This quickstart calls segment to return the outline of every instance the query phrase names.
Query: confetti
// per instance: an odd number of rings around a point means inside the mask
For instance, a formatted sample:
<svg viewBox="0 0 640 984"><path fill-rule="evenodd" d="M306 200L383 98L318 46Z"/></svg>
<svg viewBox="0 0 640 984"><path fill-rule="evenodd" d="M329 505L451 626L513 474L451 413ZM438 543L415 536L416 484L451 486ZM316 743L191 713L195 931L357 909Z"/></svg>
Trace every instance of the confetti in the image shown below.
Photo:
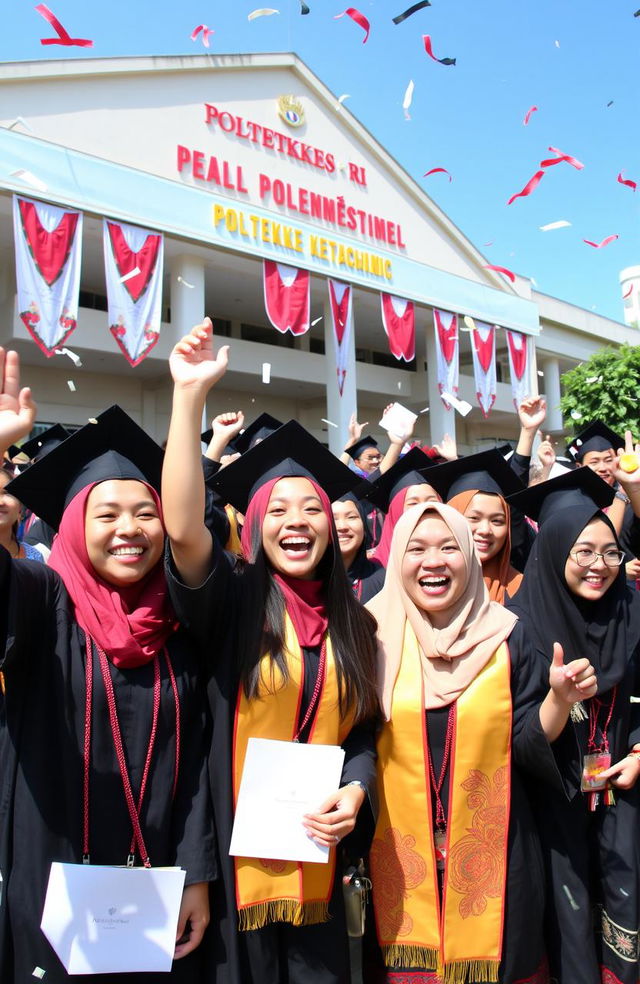
<svg viewBox="0 0 640 984"><path fill-rule="evenodd" d="M334 16L334 19L339 19L347 15L365 31L364 44L368 40L370 32L370 22L360 11L353 7L349 7L339 14Z"/></svg>
<svg viewBox="0 0 640 984"><path fill-rule="evenodd" d="M88 423L97 425L98 423L97 419L92 417L91 417L89 418L88 419Z"/></svg>
<svg viewBox="0 0 640 984"><path fill-rule="evenodd" d="M579 161L570 155L564 154L560 149L549 146L549 151L557 155L557 158L548 159L540 162L540 167L545 168L564 162L569 164L579 170L584 168L584 164Z"/></svg>
<svg viewBox="0 0 640 984"><path fill-rule="evenodd" d="M402 381L398 381L397 384L398 391L402 389Z"/></svg>
<svg viewBox="0 0 640 984"><path fill-rule="evenodd" d="M426 52L433 60L438 62L443 65L450 66L456 66L456 59L447 57L440 59L433 54L431 38L429 35L423 35L424 47Z"/></svg>
<svg viewBox="0 0 640 984"><path fill-rule="evenodd" d="M93 41L88 39L72 38L49 8L43 2L34 8L53 28L59 37L40 39L41 45L59 45L68 46L93 47Z"/></svg>
<svg viewBox="0 0 640 984"><path fill-rule="evenodd" d="M184 286L190 289L194 289L195 285L188 282L180 276L178 276L176 280Z"/></svg>
<svg viewBox="0 0 640 984"><path fill-rule="evenodd" d="M638 11L635 11L633 16L636 17L634 18L640 17L640 9L636 10Z"/></svg>
<svg viewBox="0 0 640 984"><path fill-rule="evenodd" d="M75 384L73 380L69 379L67 382L68 387L71 392L76 392L76 388Z"/></svg>
<svg viewBox="0 0 640 984"><path fill-rule="evenodd" d="M554 43L557 48L560 48L560 42L559 40L555 40Z"/></svg>
<svg viewBox="0 0 640 984"><path fill-rule="evenodd" d="M464 315L463 320L464 324L469 331L475 331L476 327L474 319L468 315Z"/></svg>
<svg viewBox="0 0 640 984"><path fill-rule="evenodd" d="M485 264L484 266L486 269L501 273L510 279L512 283L516 281L516 275L510 270L501 266Z"/></svg>
<svg viewBox="0 0 640 984"><path fill-rule="evenodd" d="M595 376L587 378L586 383L589 384L597 383L601 383L603 378L602 376Z"/></svg>
<svg viewBox="0 0 640 984"><path fill-rule="evenodd" d="M581 419L582 418L582 414L578 411L576 410L572 410L570 414L571 418L577 421Z"/></svg>
<svg viewBox="0 0 640 984"><path fill-rule="evenodd" d="M321 418L321 421L329 426L336 428L338 427L338 425L331 421L325 418Z"/></svg>
<svg viewBox="0 0 640 984"><path fill-rule="evenodd" d="M637 188L637 184L634 180L624 178L624 173L622 170L617 177L617 181L621 184L631 188L635 192Z"/></svg>
<svg viewBox="0 0 640 984"><path fill-rule="evenodd" d="M39 190L44 191L48 190L48 186L30 171L25 169L19 169L10 173L10 175Z"/></svg>
<svg viewBox="0 0 640 984"><path fill-rule="evenodd" d="M507 203L508 206L519 197L526 197L530 195L540 182L544 175L544 171L540 170L530 179L521 191L511 196Z"/></svg>
<svg viewBox="0 0 640 984"><path fill-rule="evenodd" d="M406 89L402 105L406 121L411 119L409 111L412 101L414 89L414 81L411 79Z"/></svg>
<svg viewBox="0 0 640 984"><path fill-rule="evenodd" d="M541 231L549 231L557 229L571 226L570 222L566 220L558 220L539 227Z"/></svg>
<svg viewBox="0 0 640 984"><path fill-rule="evenodd" d="M534 105L529 108L529 109L525 115L523 122L523 126L527 126L530 120L533 113L538 111L538 107Z"/></svg>
<svg viewBox="0 0 640 984"><path fill-rule="evenodd" d="M587 240L583 240L586 244L598 249L602 248L606 246L619 238L618 234L608 236L599 243Z"/></svg>
<svg viewBox="0 0 640 984"><path fill-rule="evenodd" d="M312 327L319 323L319 322L323 320L323 316L319 316L318 318L314 319L311 323L311 327Z"/></svg>
<svg viewBox="0 0 640 984"><path fill-rule="evenodd" d="M460 413L464 417L472 410L472 406L467 401L461 400L447 392L442 392L441 395L442 399Z"/></svg>
<svg viewBox="0 0 640 984"><path fill-rule="evenodd" d="M397 25L401 23L418 11L431 5L430 0L422 0L419 2L415 3L400 14L392 18L392 22Z"/></svg>
<svg viewBox="0 0 640 984"><path fill-rule="evenodd" d="M606 108L612 107L611 106L614 104L614 100L611 100L607 103Z"/></svg>
<svg viewBox="0 0 640 984"><path fill-rule="evenodd" d="M563 889L571 906L574 911L578 911L580 907L575 901L569 888L567 885L563 885ZM572 416L576 412L572 411Z"/></svg>
<svg viewBox="0 0 640 984"><path fill-rule="evenodd" d="M69 357L76 367L77 368L82 368L82 362L80 358L76 353L69 349L65 347L62 348L56 349L54 350L56 355L63 355Z"/></svg>
<svg viewBox="0 0 640 984"><path fill-rule="evenodd" d="M342 105L347 99L351 98L350 94L342 94L338 99L338 103Z"/></svg>
<svg viewBox="0 0 640 984"><path fill-rule="evenodd" d="M120 283L123 284L141 273L140 268L137 266L121 277L119 280Z"/></svg>
<svg viewBox="0 0 640 984"><path fill-rule="evenodd" d="M493 246L493 241L490 241L483 243L483 246L488 247Z"/></svg>
<svg viewBox="0 0 640 984"><path fill-rule="evenodd" d="M271 368L271 364L267 362L262 364L262 380L263 384L269 384L270 382Z"/></svg>
<svg viewBox="0 0 640 984"><path fill-rule="evenodd" d="M632 293L634 288L634 284L632 283L631 283L628 288L626 292L623 295L623 299L627 299Z"/></svg>
<svg viewBox="0 0 640 984"><path fill-rule="evenodd" d="M43 968L36 966L32 972L32 976L38 979L42 980L45 976L46 972Z"/></svg>
<svg viewBox="0 0 640 984"><path fill-rule="evenodd" d="M307 15L310 13L310 9L308 5L302 0L300 0L301 11L300 9L301 16L302 15Z"/></svg>
<svg viewBox="0 0 640 984"><path fill-rule="evenodd" d="M198 36L202 31L202 42L204 47L209 48L209 37L215 32L211 29L209 29L207 25L202 24L193 29L190 39L195 42Z"/></svg>
<svg viewBox="0 0 640 984"><path fill-rule="evenodd" d="M435 173L443 173L448 174L449 182L453 181L450 172L446 169L442 167L436 167L431 169L422 176L426 177Z"/></svg>
<svg viewBox="0 0 640 984"><path fill-rule="evenodd" d="M269 16L274 14L278 14L281 12L279 10L272 8L259 8L249 13L247 19L250 21L263 16Z"/></svg>
<svg viewBox="0 0 640 984"><path fill-rule="evenodd" d="M429 412L430 407L426 407L418 412L420 413L418 414L422 414L428 412Z"/></svg>

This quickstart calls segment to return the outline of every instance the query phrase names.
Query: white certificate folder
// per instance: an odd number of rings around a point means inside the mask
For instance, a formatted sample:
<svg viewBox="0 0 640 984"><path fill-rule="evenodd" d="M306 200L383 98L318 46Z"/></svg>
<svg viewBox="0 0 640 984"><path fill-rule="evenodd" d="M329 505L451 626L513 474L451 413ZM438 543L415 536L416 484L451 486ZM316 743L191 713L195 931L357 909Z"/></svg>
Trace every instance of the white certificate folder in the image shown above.
<svg viewBox="0 0 640 984"><path fill-rule="evenodd" d="M170 972L173 960L179 911L186 872L179 868L133 868L61 863L52 862L41 926L42 930L54 949L69 975L144 972Z"/></svg>
<svg viewBox="0 0 640 984"><path fill-rule="evenodd" d="M339 789L345 753L339 746L298 743L257 738L249 738L237 804L229 854L236 856L291 861L325 863L329 860L329 849L316 844L307 834L303 824L304 814L317 812L324 800Z"/></svg>

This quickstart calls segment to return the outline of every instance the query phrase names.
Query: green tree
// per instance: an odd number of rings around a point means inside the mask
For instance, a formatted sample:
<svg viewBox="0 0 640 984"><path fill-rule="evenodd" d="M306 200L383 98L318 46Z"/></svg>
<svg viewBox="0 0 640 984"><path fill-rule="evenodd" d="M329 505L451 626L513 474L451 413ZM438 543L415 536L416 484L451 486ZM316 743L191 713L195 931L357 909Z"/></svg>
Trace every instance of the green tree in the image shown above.
<svg viewBox="0 0 640 984"><path fill-rule="evenodd" d="M600 350L589 359L561 376L563 391L560 406L568 428L577 433L587 424L597 419L602 420L616 432L623 433L626 427L631 429L636 437L640 437L640 346L632 346L624 344L618 349L607 347Z"/></svg>

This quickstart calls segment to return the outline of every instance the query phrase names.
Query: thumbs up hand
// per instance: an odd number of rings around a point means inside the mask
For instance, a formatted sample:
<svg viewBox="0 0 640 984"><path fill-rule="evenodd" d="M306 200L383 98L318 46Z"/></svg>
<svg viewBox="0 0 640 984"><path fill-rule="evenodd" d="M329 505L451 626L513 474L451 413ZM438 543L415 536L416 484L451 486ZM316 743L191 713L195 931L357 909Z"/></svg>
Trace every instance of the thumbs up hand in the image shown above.
<svg viewBox="0 0 640 984"><path fill-rule="evenodd" d="M597 692L597 680L594 669L587 658L576 659L565 665L563 647L558 643L554 643L552 660L549 673L549 685L556 699L566 704L571 705L594 696Z"/></svg>

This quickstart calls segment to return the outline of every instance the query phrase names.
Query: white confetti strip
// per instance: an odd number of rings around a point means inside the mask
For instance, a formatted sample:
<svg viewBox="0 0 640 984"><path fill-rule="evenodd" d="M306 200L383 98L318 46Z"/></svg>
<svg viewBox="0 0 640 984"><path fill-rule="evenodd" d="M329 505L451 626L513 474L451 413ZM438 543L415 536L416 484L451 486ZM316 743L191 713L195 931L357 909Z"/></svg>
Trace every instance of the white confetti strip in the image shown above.
<svg viewBox="0 0 640 984"><path fill-rule="evenodd" d="M194 289L195 285L190 283L185 280L180 276L177 277L178 282L182 284L184 286L190 289Z"/></svg>
<svg viewBox="0 0 640 984"><path fill-rule="evenodd" d="M137 265L136 267L120 278L119 283L123 284L132 279L136 276L140 274L140 269Z"/></svg>
<svg viewBox="0 0 640 984"><path fill-rule="evenodd" d="M80 358L76 353L69 349L65 347L54 350L56 355L63 355L69 357L76 367L78 368L82 367L82 362Z"/></svg>
<svg viewBox="0 0 640 984"><path fill-rule="evenodd" d="M263 16L269 16L274 14L278 14L281 12L279 10L272 8L259 8L249 13L247 19L250 21Z"/></svg>
<svg viewBox="0 0 640 984"><path fill-rule="evenodd" d="M68 388L69 388L71 392L76 392L76 388L75 384L73 380L69 379L67 382Z"/></svg>
<svg viewBox="0 0 640 984"><path fill-rule="evenodd" d="M541 226L539 227L541 231L549 231L572 226L570 222L566 220L559 220Z"/></svg>
<svg viewBox="0 0 640 984"><path fill-rule="evenodd" d="M269 384L270 382L271 368L271 364L267 362L262 364L262 380L263 384Z"/></svg>
<svg viewBox="0 0 640 984"><path fill-rule="evenodd" d="M571 906L574 911L578 911L580 907L575 901L569 888L566 884L563 886L563 890Z"/></svg>
<svg viewBox="0 0 640 984"><path fill-rule="evenodd" d="M409 112L412 102L414 90L414 81L410 80L406 89L402 105L406 121L411 119Z"/></svg>
<svg viewBox="0 0 640 984"><path fill-rule="evenodd" d="M424 409L419 411L419 414L423 414L424 413L429 412L430 407L425 407Z"/></svg>
<svg viewBox="0 0 640 984"><path fill-rule="evenodd" d="M463 318L464 325L468 331L476 331L476 326L473 318L466 314Z"/></svg>
<svg viewBox="0 0 640 984"><path fill-rule="evenodd" d="M312 321L311 323L311 327L315 326L317 324L321 321L323 320L323 316L320 316Z"/></svg>
<svg viewBox="0 0 640 984"><path fill-rule="evenodd" d="M331 421L325 418L321 418L321 421L329 426L336 428L338 427L338 425Z"/></svg>
<svg viewBox="0 0 640 984"><path fill-rule="evenodd" d="M32 972L32 976L38 979L42 980L45 976L46 972L43 968L36 966Z"/></svg>
<svg viewBox="0 0 640 984"><path fill-rule="evenodd" d="M465 401L459 399L446 391L441 394L443 400L444 400L464 417L472 410L472 405Z"/></svg>
<svg viewBox="0 0 640 984"><path fill-rule="evenodd" d="M573 420L579 420L582 418L582 414L578 411L576 410L572 410L570 414Z"/></svg>

